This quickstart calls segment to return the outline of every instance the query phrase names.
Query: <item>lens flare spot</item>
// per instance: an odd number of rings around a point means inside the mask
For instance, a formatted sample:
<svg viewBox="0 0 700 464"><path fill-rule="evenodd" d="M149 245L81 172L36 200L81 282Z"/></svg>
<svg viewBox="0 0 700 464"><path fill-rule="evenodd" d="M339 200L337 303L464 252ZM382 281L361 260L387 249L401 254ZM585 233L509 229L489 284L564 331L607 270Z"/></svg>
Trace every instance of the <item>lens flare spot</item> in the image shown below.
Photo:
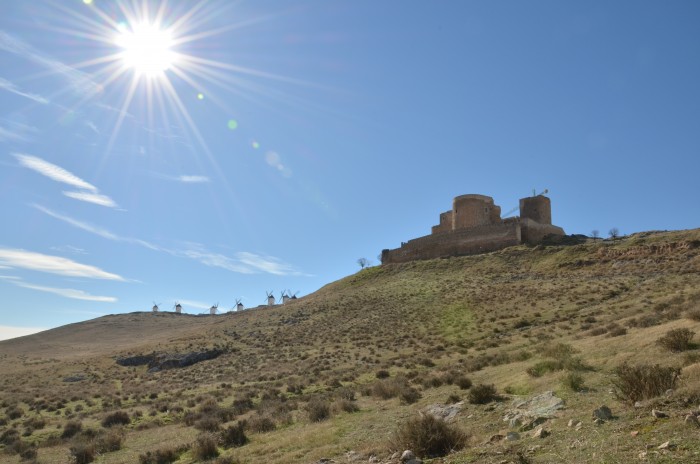
<svg viewBox="0 0 700 464"><path fill-rule="evenodd" d="M260 144L256 141L252 141L251 145L252 147L252 148L256 149L256 150L260 148Z"/></svg>
<svg viewBox="0 0 700 464"><path fill-rule="evenodd" d="M204 98L204 94L202 93L198 93L197 95L197 99L199 100L203 100Z"/></svg>
<svg viewBox="0 0 700 464"><path fill-rule="evenodd" d="M238 125L238 123L236 120L232 119L228 121L227 126L230 130L234 130L237 129Z"/></svg>
<svg viewBox="0 0 700 464"><path fill-rule="evenodd" d="M87 5L91 5L93 2L93 0L83 0L83 3Z"/></svg>

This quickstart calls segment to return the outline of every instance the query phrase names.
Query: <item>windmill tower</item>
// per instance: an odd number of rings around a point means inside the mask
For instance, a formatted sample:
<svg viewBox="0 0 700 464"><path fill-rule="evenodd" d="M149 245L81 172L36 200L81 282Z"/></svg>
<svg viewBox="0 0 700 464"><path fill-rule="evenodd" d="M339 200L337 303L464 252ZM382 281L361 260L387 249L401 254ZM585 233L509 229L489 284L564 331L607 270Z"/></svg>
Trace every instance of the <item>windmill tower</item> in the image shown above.
<svg viewBox="0 0 700 464"><path fill-rule="evenodd" d="M175 311L177 314L181 314L182 312L182 307L180 303L178 302L176 302L174 306Z"/></svg>
<svg viewBox="0 0 700 464"><path fill-rule="evenodd" d="M275 298L272 291L268 292L266 292L267 296L267 305L270 306L274 306L276 302Z"/></svg>
<svg viewBox="0 0 700 464"><path fill-rule="evenodd" d="M286 304L290 297L286 290L285 292L284 289L281 293L281 297L282 304Z"/></svg>
<svg viewBox="0 0 700 464"><path fill-rule="evenodd" d="M240 311L244 310L244 305L242 304L240 299L236 299L236 307L235 305L236 311Z"/></svg>
<svg viewBox="0 0 700 464"><path fill-rule="evenodd" d="M210 313L210 315L216 315L218 310L218 301L216 304L211 306L209 311Z"/></svg>
<svg viewBox="0 0 700 464"><path fill-rule="evenodd" d="M157 313L159 310L159 304L155 303L155 300L153 303L152 311L153 313Z"/></svg>
<svg viewBox="0 0 700 464"><path fill-rule="evenodd" d="M292 295L289 298L292 300L296 300L297 298L297 294L300 292L298 291L297 291L293 294L291 294L291 291L288 292Z"/></svg>

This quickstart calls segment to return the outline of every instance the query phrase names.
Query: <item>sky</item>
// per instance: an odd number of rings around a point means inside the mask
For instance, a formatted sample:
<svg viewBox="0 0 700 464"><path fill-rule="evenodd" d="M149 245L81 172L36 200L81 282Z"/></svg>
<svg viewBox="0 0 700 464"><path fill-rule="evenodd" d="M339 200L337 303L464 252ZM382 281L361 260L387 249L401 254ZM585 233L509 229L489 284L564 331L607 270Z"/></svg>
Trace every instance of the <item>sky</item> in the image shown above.
<svg viewBox="0 0 700 464"><path fill-rule="evenodd" d="M377 264L381 250L429 233L457 194L489 194L505 213L518 206L518 199L549 189L553 222L571 234L607 233L614 226L623 234L649 230L686 229L700 227L700 3L694 0L589 2L564 0L502 1L327 0L153 1L139 0L34 0L30 2L2 1L0 24L0 340L109 314L151 310L154 302L170 312L177 300L188 314L201 314L218 302L220 312L229 311L239 298L248 309L264 303L267 291L289 290L301 297L358 270L359 257Z"/></svg>

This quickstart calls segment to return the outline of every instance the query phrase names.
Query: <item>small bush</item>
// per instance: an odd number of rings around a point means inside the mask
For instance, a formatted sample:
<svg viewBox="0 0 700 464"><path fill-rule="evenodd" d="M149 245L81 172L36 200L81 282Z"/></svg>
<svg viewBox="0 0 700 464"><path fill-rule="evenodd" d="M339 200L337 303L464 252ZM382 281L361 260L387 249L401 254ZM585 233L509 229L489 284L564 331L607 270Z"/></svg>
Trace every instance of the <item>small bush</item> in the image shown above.
<svg viewBox="0 0 700 464"><path fill-rule="evenodd" d="M68 439L74 436L82 430L82 423L79 421L72 420L74 421L69 421L64 425L63 430L61 437L63 439Z"/></svg>
<svg viewBox="0 0 700 464"><path fill-rule="evenodd" d="M393 438L392 446L396 449L412 449L419 457L437 457L444 456L455 450L463 448L467 440L467 435L460 430L431 415L426 415L409 420L399 427Z"/></svg>
<svg viewBox="0 0 700 464"><path fill-rule="evenodd" d="M191 448L194 459L202 460L206 460L215 458L219 456L216 437L210 433L206 433L198 436Z"/></svg>
<svg viewBox="0 0 700 464"><path fill-rule="evenodd" d="M223 431L221 435L221 439L223 446L227 448L243 446L249 442L249 440L245 434L244 427L244 423L239 422L234 425L230 426Z"/></svg>
<svg viewBox="0 0 700 464"><path fill-rule="evenodd" d="M686 312L686 318L687 318L693 321L700 322L700 308L696 308L698 309L693 309Z"/></svg>
<svg viewBox="0 0 700 464"><path fill-rule="evenodd" d="M123 411L117 411L107 416L103 419L101 423L103 427L108 428L117 425L128 425L131 421L131 420L127 412Z"/></svg>
<svg viewBox="0 0 700 464"><path fill-rule="evenodd" d="M381 370L380 370L375 373L375 377L378 379L383 379L391 377L389 371L383 369Z"/></svg>
<svg viewBox="0 0 700 464"><path fill-rule="evenodd" d="M334 404L334 409L345 412L352 413L359 411L359 406L353 401L345 399L337 399Z"/></svg>
<svg viewBox="0 0 700 464"><path fill-rule="evenodd" d="M276 424L270 417L258 415L256 415L251 418L247 420L247 427L250 431L258 433L263 433L272 431L276 429Z"/></svg>
<svg viewBox="0 0 700 464"><path fill-rule="evenodd" d="M555 360L546 360L537 363L534 365L527 368L526 371L530 376L535 377L540 377L546 373L558 371L564 369L564 365L561 361Z"/></svg>
<svg viewBox="0 0 700 464"><path fill-rule="evenodd" d="M208 432L215 432L219 431L221 422L218 417L210 416L206 416L195 422L194 425L195 428L201 431Z"/></svg>
<svg viewBox="0 0 700 464"><path fill-rule="evenodd" d="M147 453L139 456L139 460L140 464L170 464L176 462L179 458L183 450L176 448L163 448L165 449L160 449L153 452L148 451Z"/></svg>
<svg viewBox="0 0 700 464"><path fill-rule="evenodd" d="M691 341L696 333L686 328L680 328L668 331L665 335L657 340L658 344L667 349L674 352L686 351L692 347Z"/></svg>
<svg viewBox="0 0 700 464"><path fill-rule="evenodd" d="M461 389L465 390L471 388L472 384L472 383L471 379L465 376L461 376L457 378L455 382L457 386Z"/></svg>
<svg viewBox="0 0 700 464"><path fill-rule="evenodd" d="M575 372L568 372L563 375L561 382L563 386L568 389L575 392L581 392L584 388L584 381L583 377L579 374Z"/></svg>
<svg viewBox="0 0 700 464"><path fill-rule="evenodd" d="M625 335L627 334L627 329L623 327L616 323L612 323L607 326L608 331L606 336L609 337L615 337Z"/></svg>
<svg viewBox="0 0 700 464"><path fill-rule="evenodd" d="M70 452L74 460L75 464L88 464L94 461L94 460L97 455L97 449L94 443L85 441L79 441L70 447Z"/></svg>
<svg viewBox="0 0 700 464"><path fill-rule="evenodd" d="M309 419L313 422L320 422L326 420L330 417L330 407L328 402L324 399L319 398L315 398L308 402L307 409L309 415Z"/></svg>
<svg viewBox="0 0 700 464"><path fill-rule="evenodd" d="M616 369L613 381L615 395L618 399L632 403L640 400L652 398L660 395L669 389L673 389L677 382L680 372L679 368L645 364L633 366L624 363Z"/></svg>
<svg viewBox="0 0 700 464"><path fill-rule="evenodd" d="M399 398L402 403L407 404L413 404L421 398L421 394L414 388L407 385L405 385L400 388L399 393Z"/></svg>
<svg viewBox="0 0 700 464"><path fill-rule="evenodd" d="M124 435L121 430L111 430L107 432L100 435L99 436L96 443L96 447L100 453L111 452L121 449L122 443L123 443Z"/></svg>
<svg viewBox="0 0 700 464"><path fill-rule="evenodd" d="M484 384L480 384L475 386L469 391L468 398L469 403L474 404L485 404L499 399L495 386L491 384L490 385Z"/></svg>
<svg viewBox="0 0 700 464"><path fill-rule="evenodd" d="M23 416L23 412L21 408L15 406L7 410L6 413L7 417L11 420L17 419Z"/></svg>

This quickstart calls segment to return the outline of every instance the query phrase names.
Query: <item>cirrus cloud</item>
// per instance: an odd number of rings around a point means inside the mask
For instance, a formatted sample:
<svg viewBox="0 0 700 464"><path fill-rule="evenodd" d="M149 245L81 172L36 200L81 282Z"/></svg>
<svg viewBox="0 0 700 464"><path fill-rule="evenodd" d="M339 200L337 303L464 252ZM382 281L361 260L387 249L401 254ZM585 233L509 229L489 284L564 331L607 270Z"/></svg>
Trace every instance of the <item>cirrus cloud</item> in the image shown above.
<svg viewBox="0 0 700 464"><path fill-rule="evenodd" d="M66 258L29 251L21 249L0 248L0 265L12 268L19 268L65 276L90 278L108 280L124 281L127 280L116 274L105 271L95 266L80 263Z"/></svg>

